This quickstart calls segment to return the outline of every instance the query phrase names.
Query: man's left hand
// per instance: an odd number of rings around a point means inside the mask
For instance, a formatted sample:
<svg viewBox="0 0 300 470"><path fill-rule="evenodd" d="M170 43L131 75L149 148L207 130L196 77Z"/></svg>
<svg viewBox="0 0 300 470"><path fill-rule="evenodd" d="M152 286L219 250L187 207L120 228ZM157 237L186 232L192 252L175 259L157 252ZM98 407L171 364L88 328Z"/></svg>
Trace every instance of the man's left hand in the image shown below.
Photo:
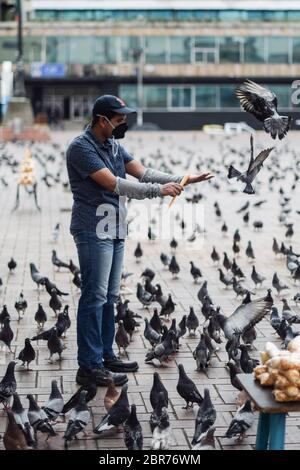
<svg viewBox="0 0 300 470"><path fill-rule="evenodd" d="M186 184L186 185L200 182L209 180L215 177L210 173L202 173L204 174L196 175L189 175L189 178Z"/></svg>

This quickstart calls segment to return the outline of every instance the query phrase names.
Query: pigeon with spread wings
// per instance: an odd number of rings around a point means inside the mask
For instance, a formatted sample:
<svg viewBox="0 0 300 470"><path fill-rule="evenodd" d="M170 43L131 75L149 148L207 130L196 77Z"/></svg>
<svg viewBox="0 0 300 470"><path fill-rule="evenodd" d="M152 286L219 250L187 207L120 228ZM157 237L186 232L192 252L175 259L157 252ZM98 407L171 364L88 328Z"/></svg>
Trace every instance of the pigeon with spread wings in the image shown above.
<svg viewBox="0 0 300 470"><path fill-rule="evenodd" d="M267 88L263 87L248 79L244 83L238 86L236 90L236 95L240 102L242 107L248 112L254 115L259 121L263 122L263 126L265 131L270 134L274 140L277 136L281 141L287 133L290 127L291 117L289 116L282 116L277 113L277 99L276 94Z"/></svg>
<svg viewBox="0 0 300 470"><path fill-rule="evenodd" d="M251 149L250 156L250 160L248 168L246 171L242 173L234 168L233 165L230 165L228 173L228 177L229 179L233 178L237 178L237 180L241 181L246 184L245 188L244 188L243 192L249 194L254 194L255 192L254 188L253 188L252 184L255 178L261 169L265 161L271 152L275 148L273 147L262 150L254 160L253 141L253 137L251 133L250 140Z"/></svg>
<svg viewBox="0 0 300 470"><path fill-rule="evenodd" d="M241 304L228 318L221 314L216 314L216 318L220 325L224 333L225 337L229 340L233 339L234 335L238 333L242 334L263 319L263 317L269 313L273 304L273 300L271 295L271 291L269 288L268 293L265 297L258 299L246 304Z"/></svg>

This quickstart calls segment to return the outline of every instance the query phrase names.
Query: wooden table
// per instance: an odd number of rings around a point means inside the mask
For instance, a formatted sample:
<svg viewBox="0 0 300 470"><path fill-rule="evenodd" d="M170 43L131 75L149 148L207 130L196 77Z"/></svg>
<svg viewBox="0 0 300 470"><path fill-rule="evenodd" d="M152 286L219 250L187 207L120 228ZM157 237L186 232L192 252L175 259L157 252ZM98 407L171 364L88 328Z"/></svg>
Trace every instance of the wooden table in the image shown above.
<svg viewBox="0 0 300 470"><path fill-rule="evenodd" d="M280 450L284 449L285 433L285 428L286 414L290 412L300 412L300 402L276 402L271 387L262 387L258 381L254 379L253 374L238 374L237 377L242 387L254 403L260 413L256 441L256 450Z"/></svg>

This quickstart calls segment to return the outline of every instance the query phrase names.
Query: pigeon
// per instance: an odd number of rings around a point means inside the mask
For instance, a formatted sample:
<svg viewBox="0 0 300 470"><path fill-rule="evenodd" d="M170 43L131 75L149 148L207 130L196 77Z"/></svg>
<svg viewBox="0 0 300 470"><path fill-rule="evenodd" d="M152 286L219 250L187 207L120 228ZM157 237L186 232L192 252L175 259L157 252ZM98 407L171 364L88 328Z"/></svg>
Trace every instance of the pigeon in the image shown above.
<svg viewBox="0 0 300 470"><path fill-rule="evenodd" d="M152 347L154 347L160 342L161 338L161 334L157 333L157 331L152 328L147 318L145 318L145 325L144 336L150 343Z"/></svg>
<svg viewBox="0 0 300 470"><path fill-rule="evenodd" d="M86 397L86 403L93 400L95 397L97 393L97 388L95 374L96 376L96 371L93 371L86 384L80 387L75 393L64 405L62 409L61 414L65 414L67 413L78 405L81 391L85 391L87 392ZM105 399L104 402L105 404Z"/></svg>
<svg viewBox="0 0 300 470"><path fill-rule="evenodd" d="M108 412L102 419L98 425L94 429L94 433L99 434L107 430L117 427L121 425L129 418L130 414L130 410L127 393L128 386L124 385L122 388L121 393L118 399Z"/></svg>
<svg viewBox="0 0 300 470"><path fill-rule="evenodd" d="M227 364L227 365L229 369L231 385L235 388L240 391L243 391L243 388L240 383L236 376L241 372L240 368L234 363L230 361Z"/></svg>
<svg viewBox="0 0 300 470"><path fill-rule="evenodd" d="M164 306L162 306L161 311L159 315L161 316L165 316L167 321L168 320L169 320L170 315L173 313L177 304L173 302L171 295L170 293Z"/></svg>
<svg viewBox="0 0 300 470"><path fill-rule="evenodd" d="M13 411L6 409L8 420L7 424L6 429L3 436L3 443L5 450L13 451L18 450L26 450L28 449L25 435L16 422Z"/></svg>
<svg viewBox="0 0 300 470"><path fill-rule="evenodd" d="M250 160L249 165L246 171L242 173L235 168L231 164L228 171L228 179L235 178L240 181L246 184L245 188L243 190L244 193L249 194L256 194L252 184L257 175L261 169L265 161L270 154L274 147L265 149L260 152L254 160L253 141L253 136L251 133L250 140L250 145L251 149L250 154Z"/></svg>
<svg viewBox="0 0 300 470"><path fill-rule="evenodd" d="M297 306L299 301L300 303L300 292L299 292L297 293L296 293L292 300L294 300L294 301L296 304Z"/></svg>
<svg viewBox="0 0 300 470"><path fill-rule="evenodd" d="M81 289L82 285L82 283L81 279L80 274L76 272L74 275L73 280L72 278L72 283L79 289Z"/></svg>
<svg viewBox="0 0 300 470"><path fill-rule="evenodd" d="M153 378L153 384L150 393L150 402L153 409L157 409L156 408L158 404L158 398L160 393L162 393L167 408L168 404L168 392L166 388L164 386L158 373L154 371Z"/></svg>
<svg viewBox="0 0 300 470"><path fill-rule="evenodd" d="M48 400L44 406L42 408L48 417L50 421L55 421L62 412L64 405L64 401L60 391L59 391L56 380L52 380L51 385L51 393Z"/></svg>
<svg viewBox="0 0 300 470"><path fill-rule="evenodd" d="M61 355L63 351L66 347L58 336L57 333L57 329L58 328L54 327L51 330L51 334L47 342L47 344L50 354L49 360L52 361L52 357L54 354L58 354L59 358L59 360L62 360Z"/></svg>
<svg viewBox="0 0 300 470"><path fill-rule="evenodd" d="M177 391L180 396L184 399L186 403L185 409L192 407L194 403L201 404L203 399L196 386L194 382L188 377L182 364L178 364L179 373L179 377L177 385Z"/></svg>
<svg viewBox="0 0 300 470"><path fill-rule="evenodd" d="M251 358L248 353L247 348L245 345L240 345L239 348L241 352L240 363L242 371L246 374L248 374L252 373L254 368L258 365L259 365L259 361Z"/></svg>
<svg viewBox="0 0 300 470"><path fill-rule="evenodd" d="M69 267L69 269L73 275L78 274L80 274L80 270L79 267L78 267L74 264L72 260L70 260Z"/></svg>
<svg viewBox="0 0 300 470"><path fill-rule="evenodd" d="M147 268L142 272L141 277L143 277L147 278L152 282L155 276L155 272L149 268Z"/></svg>
<svg viewBox="0 0 300 470"><path fill-rule="evenodd" d="M154 308L154 312L149 322L149 324L157 333L161 334L162 332L162 322L159 316L157 308Z"/></svg>
<svg viewBox="0 0 300 470"><path fill-rule="evenodd" d="M196 443L193 445L192 450L201 450L199 451L215 450L215 441L214 437L215 427L211 426L206 432L200 435Z"/></svg>
<svg viewBox="0 0 300 470"><path fill-rule="evenodd" d="M6 304L5 306L4 304L1 312L0 315L0 325L2 326L4 325L4 321L6 318L10 319L10 316L8 312Z"/></svg>
<svg viewBox="0 0 300 470"><path fill-rule="evenodd" d="M252 349L253 344L257 337L257 333L256 332L255 327L253 327L244 331L244 332L242 335L242 339L245 345L250 349Z"/></svg>
<svg viewBox="0 0 300 470"><path fill-rule="evenodd" d="M28 416L30 424L33 428L35 433L35 439L38 431L47 435L46 441L51 437L55 436L56 434L45 412L39 407L32 394L27 394L27 398L29 401L29 405Z"/></svg>
<svg viewBox="0 0 300 470"><path fill-rule="evenodd" d="M271 325L276 332L278 332L279 329L281 324L282 319L281 319L279 315L278 310L274 305L271 310L270 321Z"/></svg>
<svg viewBox="0 0 300 470"><path fill-rule="evenodd" d="M53 232L52 233L52 239L55 244L58 240L58 239L60 232L60 223L57 223L54 228Z"/></svg>
<svg viewBox="0 0 300 470"><path fill-rule="evenodd" d="M207 346L207 341L204 334L201 334L200 340L196 348L193 353L193 358L195 359L197 367L196 370L199 371L205 370L208 367L211 356L211 354Z"/></svg>
<svg viewBox="0 0 300 470"><path fill-rule="evenodd" d="M167 268L168 268L171 260L170 259L165 253L161 253L160 255L160 259L163 265Z"/></svg>
<svg viewBox="0 0 300 470"><path fill-rule="evenodd" d="M254 421L254 413L253 413L250 400L247 400L237 411L233 419L230 424L228 429L224 437L229 438L229 439L237 435L239 443L245 436L246 431L251 427Z"/></svg>
<svg viewBox="0 0 300 470"><path fill-rule="evenodd" d="M245 296L248 292L248 290L242 286L240 282L235 279L237 278L233 277L232 278L232 285L233 289L236 294L237 298L239 296Z"/></svg>
<svg viewBox="0 0 300 470"><path fill-rule="evenodd" d="M156 289L155 298L156 302L158 302L162 308L163 307L164 307L167 301L167 296L164 295L162 291L161 286L160 284L156 284Z"/></svg>
<svg viewBox="0 0 300 470"><path fill-rule="evenodd" d="M176 335L174 331L173 332L172 330L167 332L166 338L162 340L162 342L157 345L154 349L146 354L146 358L145 363L150 362L154 359L158 359L161 364L165 361L167 361L170 355L174 352L173 343L176 339Z"/></svg>
<svg viewBox="0 0 300 470"><path fill-rule="evenodd" d="M158 395L158 400L156 408L153 411L150 417L150 426L152 434L151 449L154 450L165 450L169 449L172 440L171 437L171 430L170 421L167 409L167 405L164 398L164 395L161 391Z"/></svg>
<svg viewBox="0 0 300 470"><path fill-rule="evenodd" d="M152 284L150 279L147 277L146 277L144 286L145 290L149 293L154 297L155 297L156 293L156 287Z"/></svg>
<svg viewBox="0 0 300 470"><path fill-rule="evenodd" d="M37 269L34 263L30 263L30 271L32 280L36 283L38 288L40 287L38 286L44 286L45 284L45 276L41 275Z"/></svg>
<svg viewBox="0 0 300 470"><path fill-rule="evenodd" d="M282 318L286 320L290 325L294 323L299 324L300 322L300 316L294 313L289 306L286 299L282 299L283 305L282 314Z"/></svg>
<svg viewBox="0 0 300 470"><path fill-rule="evenodd" d="M248 329L252 327L262 319L266 314L270 312L273 302L271 294L271 290L269 288L267 296L264 297L251 302L247 304L242 304L234 311L232 315L227 318L223 315L218 313L216 317L227 339L232 339L236 331L241 334Z"/></svg>
<svg viewBox="0 0 300 470"><path fill-rule="evenodd" d="M225 285L225 289L226 288L233 284L233 277L230 275L229 274L225 275L220 267L219 269L218 267L219 274L219 278L221 282Z"/></svg>
<svg viewBox="0 0 300 470"><path fill-rule="evenodd" d="M172 274L174 276L172 277L177 279L178 278L177 274L180 272L180 268L178 264L174 255L173 255L170 262L169 266L169 270Z"/></svg>
<svg viewBox="0 0 300 470"><path fill-rule="evenodd" d="M34 433L32 428L29 422L28 414L23 407L18 394L15 392L13 395L13 404L11 410L14 416L15 421L20 430L22 431L25 437L27 445L30 447L36 447L36 442L34 438Z"/></svg>
<svg viewBox="0 0 300 470"><path fill-rule="evenodd" d="M276 239L277 238L273 238L273 242L272 249L275 255L275 256L279 254L280 254L280 248Z"/></svg>
<svg viewBox="0 0 300 470"><path fill-rule="evenodd" d="M263 122L263 127L266 132L271 134L271 136L274 140L277 136L281 140L286 135L290 127L291 117L287 116L280 116L277 111L277 99L276 94L267 88L257 84L251 80L247 79L244 83L237 87L236 91L236 95L240 102L242 107L248 112L254 115L259 121Z"/></svg>
<svg viewBox="0 0 300 470"><path fill-rule="evenodd" d="M255 257L251 242L252 241L248 241L248 242L245 253L246 253L246 256L251 259L255 259Z"/></svg>
<svg viewBox="0 0 300 470"><path fill-rule="evenodd" d="M12 273L13 273L17 266L17 264L15 260L14 261L13 256L8 263L9 272Z"/></svg>
<svg viewBox="0 0 300 470"><path fill-rule="evenodd" d="M255 266L253 265L252 269L251 278L255 285L256 288L258 284L259 285L261 286L264 280L266 280L266 277L262 276L261 274L257 273Z"/></svg>
<svg viewBox="0 0 300 470"><path fill-rule="evenodd" d="M224 251L223 265L227 271L231 269L232 268L232 264L228 257L227 253L225 252Z"/></svg>
<svg viewBox="0 0 300 470"><path fill-rule="evenodd" d="M128 450L143 450L143 437L142 428L137 418L136 410L136 406L134 403L131 407L131 411L129 416L124 424L124 441L125 445Z"/></svg>
<svg viewBox="0 0 300 470"><path fill-rule="evenodd" d="M24 315L28 306L27 302L24 298L24 296L22 292L21 291L19 298L15 303L15 309L17 310L18 316L18 320L20 320Z"/></svg>
<svg viewBox="0 0 300 470"><path fill-rule="evenodd" d="M140 242L138 242L137 246L134 252L134 255L136 259L136 263L137 261L138 263L143 255L143 253Z"/></svg>
<svg viewBox="0 0 300 470"><path fill-rule="evenodd" d="M45 324L47 320L47 315L43 308L41 303L38 304L38 309L36 313L34 318L38 325L39 330L40 329L43 329Z"/></svg>
<svg viewBox="0 0 300 470"><path fill-rule="evenodd" d="M62 303L59 298L57 292L55 288L54 287L51 291L51 297L49 303L49 307L54 311L54 315L57 316L60 311L62 307Z"/></svg>
<svg viewBox="0 0 300 470"><path fill-rule="evenodd" d="M224 222L221 228L221 232L222 232L225 237L228 231L228 228L225 222Z"/></svg>
<svg viewBox="0 0 300 470"><path fill-rule="evenodd" d="M16 362L15 361L11 361L8 365L5 374L0 383L0 403L3 403L5 410L9 404L10 399L15 392L16 392L17 386L17 385L14 373L15 369Z"/></svg>
<svg viewBox="0 0 300 470"><path fill-rule="evenodd" d="M91 414L88 408L86 403L86 399L87 391L83 390L80 392L78 404L71 411L70 416L65 433L63 437L65 441L65 448L67 448L68 442L74 439L81 432L85 434L85 428L89 422L91 417Z"/></svg>
<svg viewBox="0 0 300 470"><path fill-rule="evenodd" d="M66 296L70 294L63 292L53 283L46 277L45 278L45 287L47 292L51 297L52 293L52 289L56 289L55 290L58 296Z"/></svg>
<svg viewBox="0 0 300 470"><path fill-rule="evenodd" d="M1 331L0 332L0 342L2 342L9 350L12 354L11 345L11 343L14 337L14 333L10 326L10 318L6 317L3 322L3 327Z"/></svg>
<svg viewBox="0 0 300 470"><path fill-rule="evenodd" d="M196 330L199 326L199 320L194 311L194 309L191 305L190 307L190 311L186 319L186 327L188 330L190 336L192 331L194 336L196 331Z"/></svg>
<svg viewBox="0 0 300 470"><path fill-rule="evenodd" d="M243 221L246 226L247 226L249 222L250 214L248 210L244 215L243 217Z"/></svg>
<svg viewBox="0 0 300 470"><path fill-rule="evenodd" d="M211 401L209 389L205 388L204 391L204 397L202 402L199 407L195 423L195 429L193 438L192 445L195 445L200 439L203 434L207 432L210 427L214 425L216 418L216 411Z"/></svg>
<svg viewBox="0 0 300 470"><path fill-rule="evenodd" d="M178 243L174 237L173 237L170 243L170 247L172 250L176 250L176 249L178 245Z"/></svg>
<svg viewBox="0 0 300 470"><path fill-rule="evenodd" d="M137 294L136 294L138 299L142 304L144 307L149 306L154 299L153 300L153 295L146 291L141 284L142 283L137 283Z"/></svg>
<svg viewBox="0 0 300 470"><path fill-rule="evenodd" d="M120 394L115 385L115 383L112 377L108 377L107 382L108 386L104 398L104 405L107 412L109 411L119 398Z"/></svg>
<svg viewBox="0 0 300 470"><path fill-rule="evenodd" d="M130 343L130 340L126 331L124 327L124 324L122 320L120 320L118 324L118 328L115 335L115 341L118 347L119 353L120 355L121 353L121 348L123 348L124 354L126 354L126 350Z"/></svg>
<svg viewBox="0 0 300 470"><path fill-rule="evenodd" d="M52 264L58 268L59 271L60 269L61 268L67 268L68 270L70 269L70 265L60 260L57 256L56 250L52 250L52 259L51 257Z"/></svg>
<svg viewBox="0 0 300 470"><path fill-rule="evenodd" d="M29 338L26 338L25 341L25 345L23 349L20 352L18 356L18 358L21 362L22 360L22 366L25 366L25 362L26 364L27 370L29 370L29 366L30 362L34 361L36 356L36 354L34 349L32 346Z"/></svg>
<svg viewBox="0 0 300 470"><path fill-rule="evenodd" d="M280 295L280 293L282 290L289 289L289 287L281 281L280 280L278 277L277 273L275 272L272 279L272 285L277 291L278 295Z"/></svg>
<svg viewBox="0 0 300 470"><path fill-rule="evenodd" d="M191 266L190 272L193 278L195 283L197 283L198 279L202 277L202 274L199 268L196 267L192 261L190 262Z"/></svg>
<svg viewBox="0 0 300 470"><path fill-rule="evenodd" d="M213 249L211 253L211 258L214 264L215 263L219 263L220 259L220 256L216 250L214 246Z"/></svg>

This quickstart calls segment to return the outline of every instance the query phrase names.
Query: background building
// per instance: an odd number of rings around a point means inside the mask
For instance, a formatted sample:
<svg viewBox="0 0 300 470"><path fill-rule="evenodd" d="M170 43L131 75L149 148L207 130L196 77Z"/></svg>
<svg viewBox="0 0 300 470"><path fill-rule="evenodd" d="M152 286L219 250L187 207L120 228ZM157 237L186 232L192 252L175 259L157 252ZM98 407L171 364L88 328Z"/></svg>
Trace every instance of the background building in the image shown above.
<svg viewBox="0 0 300 470"><path fill-rule="evenodd" d="M162 129L198 129L205 123L216 123L245 120L254 125L254 120L241 111L234 93L236 84L249 77L271 87L277 94L281 110L297 113L290 100L292 81L300 77L300 1L238 0L227 1L179 0L91 0L87 1L73 0L56 1L46 0L24 1L26 21L24 26L25 50L26 86L35 111L45 110L70 120L83 120L89 116L93 99L103 93L116 93L133 106L138 105L137 74L142 71L144 87L143 99L144 121L157 123ZM8 0L1 3L10 7L3 10L0 26L0 62L14 59L16 47L16 23L11 21L11 5L15 2Z"/></svg>

